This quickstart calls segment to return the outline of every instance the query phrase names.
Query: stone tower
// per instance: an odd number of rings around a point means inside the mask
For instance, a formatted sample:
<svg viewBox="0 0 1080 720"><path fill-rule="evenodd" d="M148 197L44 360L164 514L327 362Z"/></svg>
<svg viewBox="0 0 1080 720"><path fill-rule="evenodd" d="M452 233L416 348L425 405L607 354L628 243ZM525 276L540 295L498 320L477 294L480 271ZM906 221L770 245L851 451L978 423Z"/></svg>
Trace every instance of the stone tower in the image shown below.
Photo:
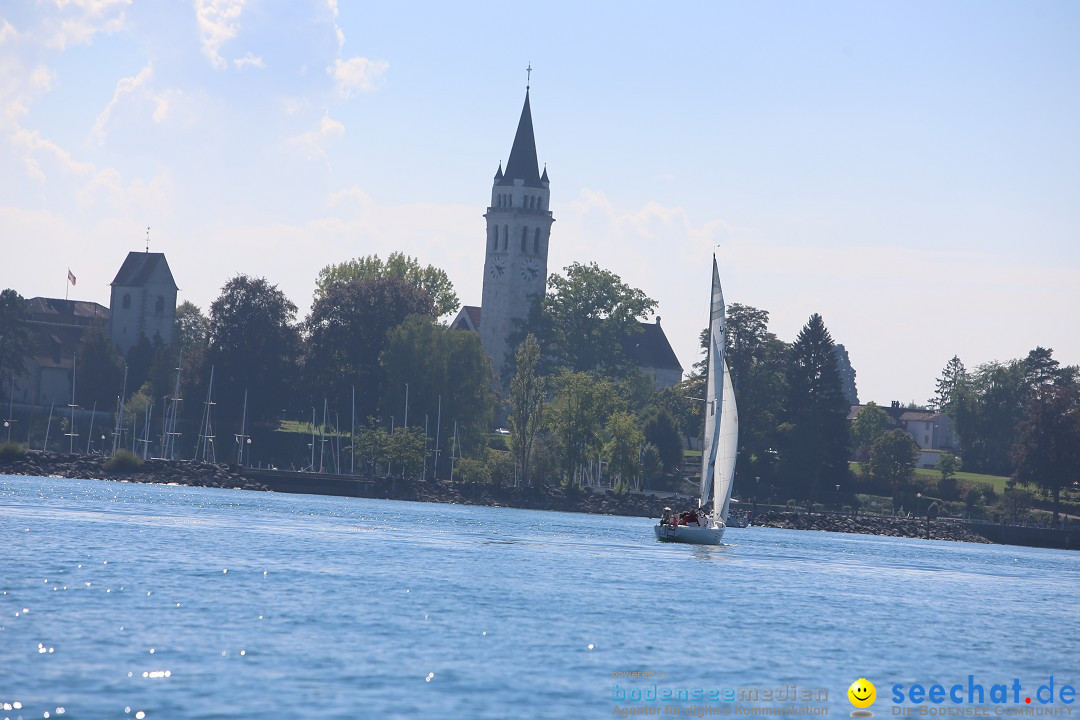
<svg viewBox="0 0 1080 720"><path fill-rule="evenodd" d="M111 285L110 314L109 327L111 339L124 357L141 336L167 344L172 342L176 311L177 287L168 264L163 253L130 252Z"/></svg>
<svg viewBox="0 0 1080 720"><path fill-rule="evenodd" d="M501 164L494 178L490 204L485 214L487 228L480 329L482 344L501 383L505 385L509 378L502 378L507 360L515 350L508 345L508 338L516 330L515 321L527 319L533 303L543 296L546 285L548 246L551 226L554 221L549 205L549 184L546 166L541 176L537 158L528 88L505 173Z"/></svg>

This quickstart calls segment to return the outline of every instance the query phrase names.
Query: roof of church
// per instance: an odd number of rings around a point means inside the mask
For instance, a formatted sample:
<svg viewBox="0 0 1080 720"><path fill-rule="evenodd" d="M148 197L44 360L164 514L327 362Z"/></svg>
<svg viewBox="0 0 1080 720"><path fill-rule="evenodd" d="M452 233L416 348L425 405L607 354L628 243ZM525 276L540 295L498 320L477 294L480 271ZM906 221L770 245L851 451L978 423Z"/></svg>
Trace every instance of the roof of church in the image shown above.
<svg viewBox="0 0 1080 720"><path fill-rule="evenodd" d="M639 367L657 369L682 371L682 367L677 358L658 320L654 323L640 322L641 332L622 339L621 344L623 350ZM479 331L482 320L482 307L466 305L462 306L450 327L455 329Z"/></svg>
<svg viewBox="0 0 1080 720"><path fill-rule="evenodd" d="M656 323L640 322L639 326L642 332L622 339L621 345L628 358L632 359L640 367L682 371L682 367L677 358L657 318Z"/></svg>
<svg viewBox="0 0 1080 720"><path fill-rule="evenodd" d="M510 155L504 175L497 183L501 185L513 185L515 179L522 179L527 187L542 188L536 149L531 112L529 94L528 89Z"/></svg>
<svg viewBox="0 0 1080 720"><path fill-rule="evenodd" d="M176 289L176 283L163 253L154 253L131 251L128 255L111 285L123 287L143 287L159 266L163 266L167 281Z"/></svg>
<svg viewBox="0 0 1080 720"><path fill-rule="evenodd" d="M35 297L27 300L28 319L32 322L40 322L52 324L73 325L87 325L98 319L103 320L108 319L110 312L108 308L94 302L41 297Z"/></svg>

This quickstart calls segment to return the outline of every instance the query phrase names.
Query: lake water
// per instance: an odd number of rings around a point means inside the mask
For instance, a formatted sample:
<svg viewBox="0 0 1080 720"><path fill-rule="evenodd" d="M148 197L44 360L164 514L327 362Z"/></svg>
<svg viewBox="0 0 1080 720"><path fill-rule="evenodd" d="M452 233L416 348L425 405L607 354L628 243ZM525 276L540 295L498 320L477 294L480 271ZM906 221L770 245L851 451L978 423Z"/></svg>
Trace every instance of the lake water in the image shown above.
<svg viewBox="0 0 1080 720"><path fill-rule="evenodd" d="M782 694L816 693L814 714L848 717L847 687L862 676L877 684L877 716L893 714L889 698L892 685L975 682L986 687L1019 679L1028 696L1053 676L1057 687L1080 682L1080 555L1064 551L756 528L728 530L726 546L710 548L657 544L648 519L0 475L0 718L535 718L612 717L627 709L685 715L793 706ZM755 690L736 703L707 697ZM645 701L668 690L678 702Z"/></svg>

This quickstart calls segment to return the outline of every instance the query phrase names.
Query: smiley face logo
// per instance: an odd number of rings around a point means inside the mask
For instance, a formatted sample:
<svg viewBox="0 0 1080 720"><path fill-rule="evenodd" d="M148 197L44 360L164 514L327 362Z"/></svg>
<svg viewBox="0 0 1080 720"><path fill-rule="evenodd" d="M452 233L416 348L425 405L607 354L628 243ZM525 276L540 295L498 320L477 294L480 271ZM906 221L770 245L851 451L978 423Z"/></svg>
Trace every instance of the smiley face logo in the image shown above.
<svg viewBox="0 0 1080 720"><path fill-rule="evenodd" d="M874 685L864 678L860 678L851 685L848 690L848 696L849 700L855 708L865 709L872 705L876 699L876 689ZM864 711L857 714L860 716L872 716L872 713ZM856 716L856 712L852 712L852 716Z"/></svg>

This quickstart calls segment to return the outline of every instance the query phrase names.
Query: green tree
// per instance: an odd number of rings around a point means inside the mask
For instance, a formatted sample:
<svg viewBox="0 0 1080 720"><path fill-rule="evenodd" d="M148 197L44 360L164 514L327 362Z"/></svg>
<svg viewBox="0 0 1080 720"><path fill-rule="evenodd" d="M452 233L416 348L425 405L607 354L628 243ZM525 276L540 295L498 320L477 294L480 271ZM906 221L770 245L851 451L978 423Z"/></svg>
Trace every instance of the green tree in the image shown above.
<svg viewBox="0 0 1080 720"><path fill-rule="evenodd" d="M1074 386L1050 386L1030 400L1024 419L1018 425L1018 439L1012 449L1012 455L1016 465L1014 479L1026 485L1035 485L1052 496L1054 507L1054 521L1057 521L1060 508L1060 492L1080 479L1080 394Z"/></svg>
<svg viewBox="0 0 1080 720"><path fill-rule="evenodd" d="M422 267L417 259L399 252L393 252L384 263L377 255L369 255L337 264L328 265L321 270L316 285L316 301L325 296L332 285L339 282L393 278L401 280L418 289L425 291L433 301L435 316L440 317L457 311L460 304L451 282L445 271L430 265Z"/></svg>
<svg viewBox="0 0 1080 720"><path fill-rule="evenodd" d="M29 315L26 301L19 293L11 289L5 289L0 294L0 378L6 379L10 376L21 374L25 368L25 360L31 355L33 348L28 323Z"/></svg>
<svg viewBox="0 0 1080 720"><path fill-rule="evenodd" d="M858 457L864 457L874 443L879 437L887 432L892 423L888 413L871 400L861 409L852 422L850 430L851 444L855 450Z"/></svg>
<svg viewBox="0 0 1080 720"><path fill-rule="evenodd" d="M1014 360L1008 363L990 363L979 366L965 381L954 389L951 402L956 414L956 425L965 465L971 471L991 474L1010 475L1014 468L1009 451L1015 439L1016 427L1023 417L1028 394L1025 384L1023 363Z"/></svg>
<svg viewBox="0 0 1080 720"><path fill-rule="evenodd" d="M383 417L393 415L400 426L405 420L406 383L408 387L408 415L410 428L416 427L423 433L426 416L432 442L438 434L440 441L439 466L435 472L448 477L450 457L448 450L452 429L457 423L459 443L467 450L478 445L483 433L490 428L493 401L490 391L490 366L477 334L455 330L439 324L431 317L414 316L405 319L399 326L389 331L382 359L383 373ZM435 426L441 421L441 430Z"/></svg>
<svg viewBox="0 0 1080 720"><path fill-rule="evenodd" d="M726 354L739 413L739 453L735 477L746 479L759 477L767 484L773 481L776 448L778 443L777 428L783 415L787 384L786 376L789 347L768 330L769 315L767 311L733 302L727 307ZM702 379L699 392L686 394L695 397L704 397L704 383ZM702 332L703 349L707 340L707 330ZM700 437L701 431L699 423L694 437ZM701 406L698 402L695 408L700 414Z"/></svg>
<svg viewBox="0 0 1080 720"><path fill-rule="evenodd" d="M389 437L387 449L388 459L391 466L402 468L403 474L406 478L419 478L423 472L425 458L427 454L427 439L422 428L397 426Z"/></svg>
<svg viewBox="0 0 1080 720"><path fill-rule="evenodd" d="M572 372L590 372L612 379L624 377L637 369L623 351L623 341L641 332L639 321L655 309L657 303L639 290L624 283L619 276L592 263L585 265L574 263L565 268L565 276L553 273L548 280L548 291L525 327L520 330L521 338L530 330L536 334L553 367L566 369Z"/></svg>
<svg viewBox="0 0 1080 720"><path fill-rule="evenodd" d="M848 405L859 405L858 395L856 383L856 372L851 363L848 352L843 344L835 344L835 354L837 369L841 379L842 392Z"/></svg>
<svg viewBox="0 0 1080 720"><path fill-rule="evenodd" d="M135 344L129 348L126 359L128 371L128 394L134 394L145 382L149 375L150 367L153 361L155 350L153 345L146 335L141 334Z"/></svg>
<svg viewBox="0 0 1080 720"><path fill-rule="evenodd" d="M943 453L939 459L936 468L940 474L939 487L938 491L943 499L955 499L958 495L958 488L956 480L956 474L961 470L961 459L950 453Z"/></svg>
<svg viewBox="0 0 1080 720"><path fill-rule="evenodd" d="M214 395L218 422L238 423L243 412L245 390L248 394L247 417L250 423L267 423L276 419L289 402L297 382L297 358L299 346L299 334L295 324L296 306L274 285L269 284L266 279L239 275L227 282L220 295L211 305L209 322L208 345L203 373L208 376L212 365L214 369Z"/></svg>
<svg viewBox="0 0 1080 720"><path fill-rule="evenodd" d="M821 498L823 489L835 483L846 483L848 476L847 458L849 441L846 420L849 408L842 392L841 381L836 366L834 343L820 315L814 313L800 332L791 348L787 377L786 430L782 438L780 476L791 491L804 498L815 499Z"/></svg>
<svg viewBox="0 0 1080 720"><path fill-rule="evenodd" d="M663 472L669 473L677 471L682 463L683 455L683 443L677 423L669 411L662 407L652 406L646 410L641 419L641 427L645 440L653 446L657 453L657 459Z"/></svg>
<svg viewBox="0 0 1080 720"><path fill-rule="evenodd" d="M889 485L893 491L894 505L902 501L903 496L914 476L918 460L918 447L909 435L902 429L895 429L879 437L870 448L869 467L871 476L880 481Z"/></svg>
<svg viewBox="0 0 1080 720"><path fill-rule="evenodd" d="M602 431L611 414L622 408L613 383L588 373L564 372L555 378L555 396L546 411L554 432L558 436L562 459L561 468L564 482L571 483L581 479L583 469L601 456L604 441Z"/></svg>
<svg viewBox="0 0 1080 720"><path fill-rule="evenodd" d="M935 396L929 400L929 407L935 411L953 415L955 411L954 406L956 391L967 379L967 372L960 358L954 355L945 366L935 384Z"/></svg>
<svg viewBox="0 0 1080 720"><path fill-rule="evenodd" d="M1014 487L1006 487L998 503L999 510L1014 523L1018 524L1025 519L1034 503L1035 495L1030 491Z"/></svg>
<svg viewBox="0 0 1080 720"><path fill-rule="evenodd" d="M516 372L511 381L509 401L510 406L509 423L511 450L523 484L533 484L530 472L532 455L537 436L543 424L544 404L547 393L547 378L537 373L542 353L534 335L530 333L517 351L515 364Z"/></svg>
<svg viewBox="0 0 1080 720"><path fill-rule="evenodd" d="M646 443L645 438L638 426L637 418L630 413L616 411L609 416L604 427L604 437L603 452L607 462L607 473L616 479L615 486L618 491L638 487L642 468L642 453Z"/></svg>
<svg viewBox="0 0 1080 720"><path fill-rule="evenodd" d="M122 388L124 362L104 327L96 325L89 328L84 332L76 351L76 383L77 403L84 407L93 407L95 403L99 410L114 410Z"/></svg>
<svg viewBox="0 0 1080 720"><path fill-rule="evenodd" d="M415 315L435 317L431 297L427 292L397 278L379 277L354 279L332 283L315 301L305 325L304 373L310 399L319 404L324 396L336 404L349 403L355 386L357 411L361 417L375 414L379 405L379 392L382 376L380 357L388 344L388 333L409 317Z"/></svg>

